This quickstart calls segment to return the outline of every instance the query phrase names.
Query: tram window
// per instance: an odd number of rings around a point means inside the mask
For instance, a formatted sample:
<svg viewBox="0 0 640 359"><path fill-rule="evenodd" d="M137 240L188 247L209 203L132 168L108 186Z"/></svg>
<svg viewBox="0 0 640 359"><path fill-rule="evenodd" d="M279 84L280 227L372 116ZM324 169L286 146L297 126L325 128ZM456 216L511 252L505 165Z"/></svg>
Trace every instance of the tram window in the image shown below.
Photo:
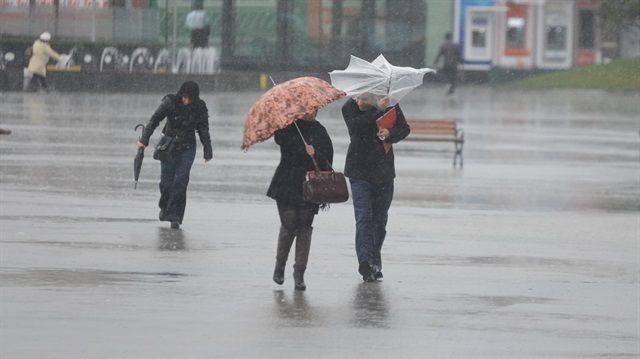
<svg viewBox="0 0 640 359"><path fill-rule="evenodd" d="M580 49L593 49L595 46L595 14L593 10L580 10L579 15L579 23L578 44Z"/></svg>
<svg viewBox="0 0 640 359"><path fill-rule="evenodd" d="M472 35L472 45L473 47L484 48L486 47L486 29L482 28L477 28L473 30Z"/></svg>
<svg viewBox="0 0 640 359"><path fill-rule="evenodd" d="M566 27L562 26L546 26L546 45L547 50L566 50Z"/></svg>

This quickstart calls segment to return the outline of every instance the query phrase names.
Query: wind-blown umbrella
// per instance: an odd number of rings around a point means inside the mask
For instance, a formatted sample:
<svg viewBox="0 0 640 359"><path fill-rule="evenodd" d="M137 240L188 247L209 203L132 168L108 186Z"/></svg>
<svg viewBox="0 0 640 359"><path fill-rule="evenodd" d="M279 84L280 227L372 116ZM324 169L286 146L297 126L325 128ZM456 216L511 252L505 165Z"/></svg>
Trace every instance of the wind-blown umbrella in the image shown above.
<svg viewBox="0 0 640 359"><path fill-rule="evenodd" d="M334 87L344 91L350 96L357 96L363 93L371 93L382 96L390 96L390 104L395 104L409 92L423 83L423 78L426 73L435 71L429 68L423 68L417 69L409 67L403 67L391 65L381 54L371 63L352 55L348 67L344 70L335 70L329 73L331 78L331 82Z"/></svg>
<svg viewBox="0 0 640 359"><path fill-rule="evenodd" d="M286 127L304 115L323 107L345 96L344 92L337 89L327 82L316 77L300 77L277 85L266 92L254 103L247 116L244 127L242 149L246 150L253 144L267 140L277 131Z"/></svg>
<svg viewBox="0 0 640 359"><path fill-rule="evenodd" d="M137 185L139 177L144 156L144 148L142 148L138 150L136 155L134 159L134 189L137 189ZM134 129L134 133L140 127L142 127L142 131L144 134L145 126L141 124L138 124Z"/></svg>

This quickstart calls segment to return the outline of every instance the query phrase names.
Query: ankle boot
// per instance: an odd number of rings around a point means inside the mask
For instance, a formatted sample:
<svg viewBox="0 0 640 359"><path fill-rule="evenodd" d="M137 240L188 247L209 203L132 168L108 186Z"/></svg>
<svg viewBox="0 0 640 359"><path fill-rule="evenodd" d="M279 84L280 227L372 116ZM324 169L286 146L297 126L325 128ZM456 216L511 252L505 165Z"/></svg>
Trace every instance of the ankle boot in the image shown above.
<svg viewBox="0 0 640 359"><path fill-rule="evenodd" d="M273 277L274 282L280 285L282 285L284 281L284 275L286 264L291 247L296 234L296 230L291 230L281 225L279 234L278 241L276 257L276 262Z"/></svg>
<svg viewBox="0 0 640 359"><path fill-rule="evenodd" d="M314 227L299 227L297 232L295 260L293 278L294 276L295 290L306 290L306 285L304 282L304 273L306 269L310 250L312 231Z"/></svg>

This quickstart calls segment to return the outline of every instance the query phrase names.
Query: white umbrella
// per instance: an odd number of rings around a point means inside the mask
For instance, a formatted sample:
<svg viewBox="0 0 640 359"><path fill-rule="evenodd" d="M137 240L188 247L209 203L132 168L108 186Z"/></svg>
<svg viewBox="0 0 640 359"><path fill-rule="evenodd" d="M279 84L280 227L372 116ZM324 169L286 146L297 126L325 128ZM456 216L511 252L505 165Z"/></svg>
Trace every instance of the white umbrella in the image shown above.
<svg viewBox="0 0 640 359"><path fill-rule="evenodd" d="M352 55L348 67L344 70L335 70L329 73L331 78L331 82L334 87L347 93L348 96L357 96L363 93L371 93L383 96L389 96L391 105L396 103L403 97L413 89L423 83L423 78L426 73L435 72L432 68L422 68L418 69L407 67L394 66L389 63L383 55L380 55L371 63Z"/></svg>

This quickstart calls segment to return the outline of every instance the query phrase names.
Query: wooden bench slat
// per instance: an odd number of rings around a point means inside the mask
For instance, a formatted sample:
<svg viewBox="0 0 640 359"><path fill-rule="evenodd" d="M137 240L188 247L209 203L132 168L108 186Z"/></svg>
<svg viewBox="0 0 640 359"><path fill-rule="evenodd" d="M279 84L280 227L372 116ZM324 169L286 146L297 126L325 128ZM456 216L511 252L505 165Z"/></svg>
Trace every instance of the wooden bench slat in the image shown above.
<svg viewBox="0 0 640 359"><path fill-rule="evenodd" d="M462 149L464 142L464 135L462 129L457 129L457 121L453 119L407 119L407 122L411 128L411 132L409 136L405 138L405 141L420 142L452 142L455 144L454 165L455 168L457 158L460 157L460 166L462 167L463 163L462 156Z"/></svg>
<svg viewBox="0 0 640 359"><path fill-rule="evenodd" d="M409 124L409 125L411 128L412 129L416 129L420 130L422 129L426 130L433 129L444 129L455 130L456 128L456 126L450 126L446 125L442 126L432 126L420 125L416 126L416 125Z"/></svg>
<svg viewBox="0 0 640 359"><path fill-rule="evenodd" d="M450 123L455 124L456 122L456 120L450 119L407 119L407 122L412 123L410 122L417 123Z"/></svg>
<svg viewBox="0 0 640 359"><path fill-rule="evenodd" d="M422 142L426 141L433 142L450 142L459 143L464 141L462 139L448 138L436 138L438 137L426 139L425 138L413 137L410 136L406 138L405 137L404 141L417 142Z"/></svg>
<svg viewBox="0 0 640 359"><path fill-rule="evenodd" d="M447 135L455 135L457 130L453 129L442 129L438 128L428 129L415 129L411 128L411 134L426 134Z"/></svg>

